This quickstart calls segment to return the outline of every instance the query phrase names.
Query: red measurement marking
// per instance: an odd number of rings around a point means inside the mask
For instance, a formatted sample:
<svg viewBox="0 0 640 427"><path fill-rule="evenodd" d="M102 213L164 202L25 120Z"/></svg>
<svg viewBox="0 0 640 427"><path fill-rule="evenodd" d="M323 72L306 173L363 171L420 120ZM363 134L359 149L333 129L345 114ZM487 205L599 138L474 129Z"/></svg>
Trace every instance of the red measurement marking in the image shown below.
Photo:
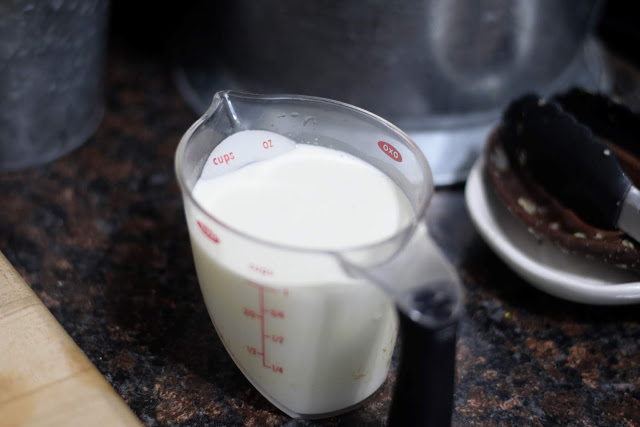
<svg viewBox="0 0 640 427"><path fill-rule="evenodd" d="M398 162L402 162L402 157L400 153L390 144L386 142L382 141L379 141L378 144L379 148L392 159Z"/></svg>
<svg viewBox="0 0 640 427"><path fill-rule="evenodd" d="M266 335L265 338L270 339L275 343L279 343L280 344L284 343L284 338L283 336L273 335Z"/></svg>
<svg viewBox="0 0 640 427"><path fill-rule="evenodd" d="M270 140L264 141L263 141L262 145L264 149L266 149L273 148L273 144L272 140L268 139Z"/></svg>
<svg viewBox="0 0 640 427"><path fill-rule="evenodd" d="M281 289L279 288L274 288L259 284L256 283L249 280L247 280L247 283L251 286L256 288L263 289L266 291L273 293L281 293L285 296L289 295L288 294L288 289L286 288Z"/></svg>
<svg viewBox="0 0 640 427"><path fill-rule="evenodd" d="M249 267L251 270L263 275L267 276L271 276L274 274L272 270L267 267L259 266L255 264L251 263L250 262Z"/></svg>
<svg viewBox="0 0 640 427"><path fill-rule="evenodd" d="M278 318L283 319L285 316L283 311L274 309L269 309L265 312L267 312L267 314L274 318Z"/></svg>
<svg viewBox="0 0 640 427"><path fill-rule="evenodd" d="M220 241L218 237L208 226L203 223L199 221L197 221L197 223L202 232L211 240L215 243L219 243Z"/></svg>
<svg viewBox="0 0 640 427"><path fill-rule="evenodd" d="M259 350L254 347L250 346L246 346L246 350L252 355L262 355L264 359L264 355L263 353L258 351Z"/></svg>
<svg viewBox="0 0 640 427"><path fill-rule="evenodd" d="M244 315L253 319L261 317L260 315L253 310L245 307L244 306L243 311Z"/></svg>
<svg viewBox="0 0 640 427"><path fill-rule="evenodd" d="M265 291L276 292L281 292L284 296L288 295L288 289L281 289L271 288L251 281L247 281L248 285L258 289L259 303L259 311L254 310L243 306L243 314L252 319L260 319L260 326L261 340L260 349L250 346L246 346L247 351L253 355L260 355L262 359L262 363L263 367L270 369L275 373L284 373L283 367L275 364L267 364L266 351L266 341L267 339L274 343L280 344L284 344L284 337L279 335L265 334L266 324L266 317L277 319L285 319L285 313L283 310L268 308L265 305Z"/></svg>
<svg viewBox="0 0 640 427"><path fill-rule="evenodd" d="M263 366L266 366L265 345L265 325L264 310L265 312L264 305L264 287L259 287L259 303L261 318L260 317L261 334L262 356L262 360Z"/></svg>
<svg viewBox="0 0 640 427"><path fill-rule="evenodd" d="M212 160L213 164L217 166L218 165L228 164L231 161L235 159L234 153L232 152L227 153L229 154L224 154L220 156L214 157Z"/></svg>

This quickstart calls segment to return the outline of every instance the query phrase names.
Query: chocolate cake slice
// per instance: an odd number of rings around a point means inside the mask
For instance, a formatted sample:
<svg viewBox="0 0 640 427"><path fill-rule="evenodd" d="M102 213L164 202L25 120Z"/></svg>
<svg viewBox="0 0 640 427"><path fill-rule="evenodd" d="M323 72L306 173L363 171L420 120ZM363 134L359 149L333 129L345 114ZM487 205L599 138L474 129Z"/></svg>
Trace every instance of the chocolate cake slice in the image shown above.
<svg viewBox="0 0 640 427"><path fill-rule="evenodd" d="M516 117L505 114L501 123L488 138L486 146L486 172L499 198L530 232L540 239L547 239L565 251L617 267L640 273L640 243L621 231L594 221L590 212L575 212L569 196L558 197L559 193L550 187L555 181L537 177L527 169L526 159L519 159L507 145L520 138L527 128L539 118L535 107ZM563 126L557 127L551 126L545 127L542 133L536 128L537 137L544 137L549 132L566 132L568 127L571 132L585 138L594 137L605 143L615 155L622 169L636 187L640 185L640 151L633 145L634 137L630 132L640 127L633 123L633 118L640 124L640 117L613 102L607 107L608 100L600 95L593 95L583 91L573 91L548 101L555 104L551 114L559 114ZM594 109L594 104L604 112L614 110L610 116L604 115L600 121L597 115L582 113L581 108ZM610 129L616 126L615 114L624 115L625 129ZM532 94L514 101L511 107L518 102L531 102ZM542 107L548 102L538 98L536 102ZM640 147L640 133L635 139ZM545 114L550 113L547 105ZM619 136L624 132L624 139Z"/></svg>

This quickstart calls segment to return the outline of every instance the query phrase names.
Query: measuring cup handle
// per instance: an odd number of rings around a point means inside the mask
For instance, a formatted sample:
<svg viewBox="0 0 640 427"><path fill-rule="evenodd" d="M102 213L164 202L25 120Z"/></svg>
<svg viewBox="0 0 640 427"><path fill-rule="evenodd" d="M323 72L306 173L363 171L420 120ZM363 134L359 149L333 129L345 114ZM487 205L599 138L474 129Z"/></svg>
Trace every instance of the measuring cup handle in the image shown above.
<svg viewBox="0 0 640 427"><path fill-rule="evenodd" d="M420 223L410 237L394 256L373 266L360 265L344 257L340 259L345 270L349 273L369 280L387 293L395 302L400 322L400 362L389 419L389 426L449 426L451 418L454 385L455 355L457 320L462 309L462 287L457 273L428 234L425 223Z"/></svg>
<svg viewBox="0 0 640 427"><path fill-rule="evenodd" d="M436 329L422 325L410 319L402 310L398 310L400 325L400 355L401 359L391 406L388 425L392 427L401 426L424 426L437 427L450 425L453 406L456 337L457 321Z"/></svg>

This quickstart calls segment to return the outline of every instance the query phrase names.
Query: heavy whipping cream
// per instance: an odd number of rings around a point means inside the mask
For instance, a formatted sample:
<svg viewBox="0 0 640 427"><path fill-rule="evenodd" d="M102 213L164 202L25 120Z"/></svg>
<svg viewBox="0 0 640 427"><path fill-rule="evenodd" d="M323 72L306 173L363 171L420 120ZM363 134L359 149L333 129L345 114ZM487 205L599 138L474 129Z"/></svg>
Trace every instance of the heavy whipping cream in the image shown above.
<svg viewBox="0 0 640 427"><path fill-rule="evenodd" d="M224 156L242 158L242 167L219 174L205 172L193 189L193 197L209 215L187 203L186 210L197 273L207 307L218 334L236 363L251 382L273 403L291 416L321 416L345 410L371 395L385 380L397 332L397 321L394 306L375 286L348 276L330 252L375 243L391 236L412 220L413 212L405 195L386 175L360 159L329 148L299 144L269 132L246 131L233 135L235 144L271 148L286 146L278 156L254 162L247 161L247 151L239 157L230 144L224 154L214 153L209 160L222 158L225 166L232 165Z"/></svg>

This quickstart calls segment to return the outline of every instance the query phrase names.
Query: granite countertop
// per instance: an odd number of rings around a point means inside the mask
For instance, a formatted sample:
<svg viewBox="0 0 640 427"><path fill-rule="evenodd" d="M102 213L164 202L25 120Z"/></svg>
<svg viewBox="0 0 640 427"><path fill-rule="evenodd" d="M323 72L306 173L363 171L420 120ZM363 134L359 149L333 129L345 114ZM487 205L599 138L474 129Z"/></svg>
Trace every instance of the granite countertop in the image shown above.
<svg viewBox="0 0 640 427"><path fill-rule="evenodd" d="M394 359L387 381L370 400L352 413L318 422L291 420L266 401L241 374L227 354L212 327L195 276L179 191L173 173L173 153L181 136L196 117L178 95L166 66L160 60L139 57L121 49L112 49L108 59L106 116L94 136L80 148L47 166L20 172L0 173L0 248L62 325L146 425L384 425L398 361ZM462 187L438 191L431 207L430 224L437 242L461 274L467 296L459 330L453 425L533 425L640 426L640 319L637 306L599 307L570 303L542 293L523 281L495 256L475 230L466 211Z"/></svg>

